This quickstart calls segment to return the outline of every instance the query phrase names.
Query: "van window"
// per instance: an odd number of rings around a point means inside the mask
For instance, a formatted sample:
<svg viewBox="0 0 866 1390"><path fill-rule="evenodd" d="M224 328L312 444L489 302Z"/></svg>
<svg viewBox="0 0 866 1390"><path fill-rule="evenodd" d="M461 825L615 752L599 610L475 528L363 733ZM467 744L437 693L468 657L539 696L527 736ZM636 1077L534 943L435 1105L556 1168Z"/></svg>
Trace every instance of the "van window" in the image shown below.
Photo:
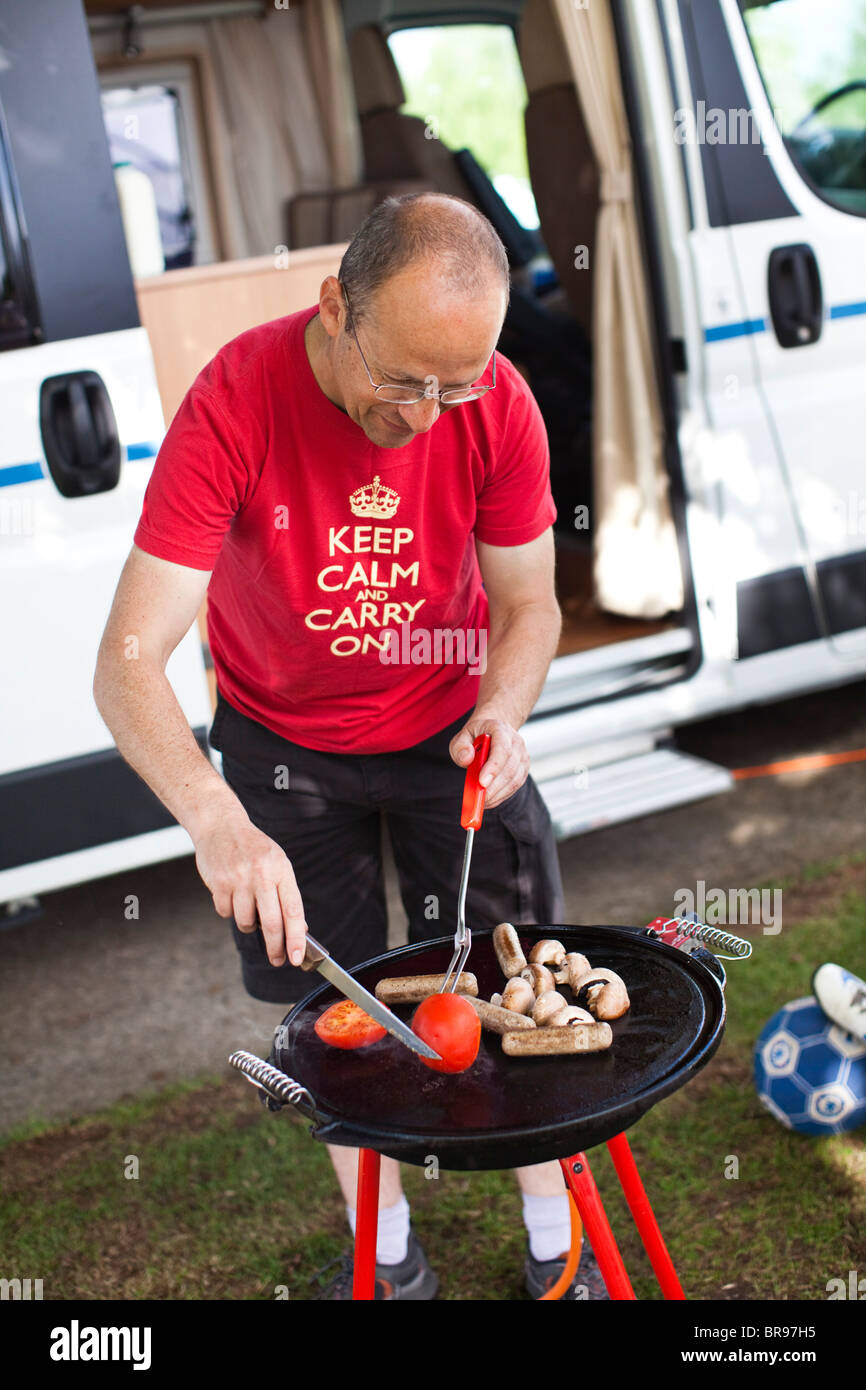
<svg viewBox="0 0 866 1390"><path fill-rule="evenodd" d="M739 0L746 27L781 134L795 163L819 197L849 212L866 216L866 0Z"/></svg>
<svg viewBox="0 0 866 1390"><path fill-rule="evenodd" d="M154 189L159 217L160 233L166 269L188 266L194 263L195 231L184 169L180 106L177 93L168 86L113 87L102 91L103 114L113 163L128 162L148 176Z"/></svg>
<svg viewBox="0 0 866 1390"><path fill-rule="evenodd" d="M408 98L401 111L420 118L426 123L428 138L439 138L454 151L467 147L484 169L500 196L523 227L537 229L539 222L529 176L523 116L527 94L513 31L506 25L485 24L469 25L450 24L437 27L411 28L395 32L387 39Z"/></svg>

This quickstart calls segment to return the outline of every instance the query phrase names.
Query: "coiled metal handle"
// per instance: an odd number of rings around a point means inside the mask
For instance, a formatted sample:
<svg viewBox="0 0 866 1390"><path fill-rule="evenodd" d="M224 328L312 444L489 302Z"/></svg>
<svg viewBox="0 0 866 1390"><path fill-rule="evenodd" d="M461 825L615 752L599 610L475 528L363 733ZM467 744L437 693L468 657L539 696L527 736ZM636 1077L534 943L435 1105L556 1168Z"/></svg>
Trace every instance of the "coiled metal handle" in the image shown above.
<svg viewBox="0 0 866 1390"><path fill-rule="evenodd" d="M315 1102L310 1092L304 1087L268 1062L244 1050L239 1050L229 1056L229 1063L241 1072L249 1082L264 1092L272 1100L279 1102L279 1106L291 1104L308 1110L310 1114L315 1114Z"/></svg>
<svg viewBox="0 0 866 1390"><path fill-rule="evenodd" d="M675 927L681 935L693 938L715 950L719 948L734 953L729 955L720 950L717 953L720 959L734 960L750 958L752 951L752 943L737 936L683 917L666 919L661 928L648 928L650 934L659 938L667 927Z"/></svg>

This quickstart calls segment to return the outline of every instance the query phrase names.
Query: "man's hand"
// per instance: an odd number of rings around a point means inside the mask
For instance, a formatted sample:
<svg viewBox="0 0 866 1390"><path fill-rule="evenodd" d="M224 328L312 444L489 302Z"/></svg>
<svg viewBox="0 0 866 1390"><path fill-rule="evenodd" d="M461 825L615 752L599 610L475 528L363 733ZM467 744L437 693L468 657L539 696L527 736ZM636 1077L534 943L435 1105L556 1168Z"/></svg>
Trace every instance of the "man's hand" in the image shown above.
<svg viewBox="0 0 866 1390"><path fill-rule="evenodd" d="M491 735L489 755L479 774L480 785L486 789L485 807L493 807L508 799L524 784L529 772L529 757L522 735L505 719L477 708L461 731L452 740L449 749L452 759L464 769L470 765L475 755L473 746L475 738L484 733Z"/></svg>
<svg viewBox="0 0 866 1390"><path fill-rule="evenodd" d="M299 965L304 958L306 925L301 897L290 861L278 844L254 826L240 806L237 814L222 814L195 835L196 864L201 877L212 894L216 912L225 919L233 915L240 931L251 933L261 924L269 961L275 966L284 965L287 954L293 965Z"/></svg>
<svg viewBox="0 0 866 1390"><path fill-rule="evenodd" d="M533 542L513 547L499 547L476 541L479 565L488 599L490 616L490 638L473 713L450 745L450 755L459 766L467 768L474 757L473 739L484 732L491 735L489 756L478 778L486 790L485 805L492 807L504 802L522 786L529 773L529 756L519 729L533 709L558 641L562 619L554 592L554 547L551 527Z"/></svg>

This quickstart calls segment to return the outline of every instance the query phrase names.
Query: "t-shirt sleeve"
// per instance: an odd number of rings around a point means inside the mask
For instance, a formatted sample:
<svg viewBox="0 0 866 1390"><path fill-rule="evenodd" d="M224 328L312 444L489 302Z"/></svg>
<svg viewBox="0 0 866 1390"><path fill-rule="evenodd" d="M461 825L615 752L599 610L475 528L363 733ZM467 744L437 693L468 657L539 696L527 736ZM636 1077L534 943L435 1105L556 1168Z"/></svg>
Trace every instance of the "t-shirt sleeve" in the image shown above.
<svg viewBox="0 0 866 1390"><path fill-rule="evenodd" d="M502 546L514 546L528 543L542 534L555 520L557 513L551 490L549 446L544 421L537 403L523 377L514 369L516 379L513 399L506 415L500 440L476 503L475 536L483 543Z"/></svg>
<svg viewBox="0 0 866 1390"><path fill-rule="evenodd" d="M225 411L206 388L194 383L178 408L160 448L146 491L134 541L139 548L157 557L195 569L212 570L232 521L249 493L252 477Z"/></svg>

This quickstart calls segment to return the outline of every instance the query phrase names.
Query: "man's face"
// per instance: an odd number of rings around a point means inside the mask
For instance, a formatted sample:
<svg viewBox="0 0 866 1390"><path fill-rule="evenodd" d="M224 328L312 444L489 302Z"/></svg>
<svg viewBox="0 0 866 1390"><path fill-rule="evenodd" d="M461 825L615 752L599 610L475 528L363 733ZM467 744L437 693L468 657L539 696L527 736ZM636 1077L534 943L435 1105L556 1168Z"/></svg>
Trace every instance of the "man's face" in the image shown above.
<svg viewBox="0 0 866 1390"><path fill-rule="evenodd" d="M489 382L489 363L500 331L505 309L505 292L492 277L489 293L471 298L455 295L434 269L411 267L388 280L374 296L356 329L357 341L346 325L345 305L338 284L329 308L334 317L331 325L322 317L332 342L332 371L343 408L374 444L387 448L403 448L418 434L428 431L444 411L468 408L465 404L442 405L431 396L411 405L382 400L371 386L358 345L362 348L374 382L436 390L468 386L482 378Z"/></svg>

